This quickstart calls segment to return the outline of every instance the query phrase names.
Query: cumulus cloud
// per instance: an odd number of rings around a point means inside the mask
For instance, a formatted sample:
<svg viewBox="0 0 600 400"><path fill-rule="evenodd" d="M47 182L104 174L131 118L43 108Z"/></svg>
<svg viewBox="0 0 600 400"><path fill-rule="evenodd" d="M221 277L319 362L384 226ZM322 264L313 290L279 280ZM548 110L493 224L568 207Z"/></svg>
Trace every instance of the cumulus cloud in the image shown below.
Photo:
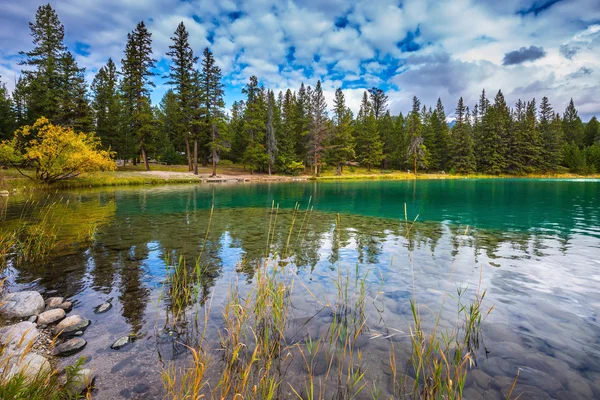
<svg viewBox="0 0 600 400"><path fill-rule="evenodd" d="M532 61L542 58L546 56L546 51L541 47L533 46L533 45L528 48L522 47L518 50L512 51L505 54L503 59L502 64L506 66L510 65L521 64L525 62Z"/></svg>
<svg viewBox="0 0 600 400"><path fill-rule="evenodd" d="M600 3L596 0L505 0L501 2L469 0L333 0L325 2L317 0L220 0L160 0L102 1L57 0L52 3L65 27L65 42L76 55L77 61L88 70L86 76L89 81L110 56L119 64L122 57L127 34L143 19L153 36L154 55L160 66L152 99L157 103L168 88L161 77L168 63L165 53L177 24L183 20L190 33L190 40L198 56L206 46L211 48L224 75L228 105L243 97L241 89L251 75L257 75L263 85L278 90L297 89L302 82L313 87L320 78L328 100L332 99L336 86L345 89L349 105L356 113L363 91L377 85L388 93L392 113L405 112L410 109L412 95L418 95L423 104L432 105L441 97L450 115L460 95L471 106L484 87L491 96L501 88L509 102L548 95L557 111L564 108L573 96L583 118L600 113L597 95L600 84L595 73L600 67ZM18 52L32 48L28 26L42 0L5 0L0 15L0 73L10 89L21 70Z"/></svg>

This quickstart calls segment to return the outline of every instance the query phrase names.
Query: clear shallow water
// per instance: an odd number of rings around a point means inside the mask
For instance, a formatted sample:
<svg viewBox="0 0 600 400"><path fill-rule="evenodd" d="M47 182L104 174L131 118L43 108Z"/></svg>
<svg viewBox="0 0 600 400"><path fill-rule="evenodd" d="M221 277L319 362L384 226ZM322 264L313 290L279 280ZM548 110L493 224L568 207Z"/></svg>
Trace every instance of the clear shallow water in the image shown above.
<svg viewBox="0 0 600 400"><path fill-rule="evenodd" d="M70 210L60 234L67 240L92 223L97 232L93 244L70 248L42 265L37 263L14 270L13 285L71 297L76 303L73 311L93 320L85 335L88 345L82 352L63 361L67 364L83 354L98 374L98 399L162 397L161 367L172 360L184 365L187 355L180 342L193 341L193 323L178 327L178 341L166 334L168 302L162 294L166 275L165 254L182 255L191 260L199 255L210 216L210 207L215 206L203 261L210 266L202 282L202 292L213 295L210 334L216 342L222 304L233 281L246 289L252 282L252 261L264 256L272 202L280 205L271 253L280 253L285 245L296 201L304 209L310 200L314 210L306 220L303 232L291 241L299 278L308 288L330 299L334 292L332 281L338 269L368 273L367 331L407 330L410 320L408 300L412 290L411 257L414 270L417 301L432 310L439 310L445 290L456 294L456 287L467 287L469 301L482 273L482 286L489 291L484 304L495 306L484 326L484 343L478 356L478 380L469 378L468 387L490 398L499 398L521 367L520 386L525 398L600 398L600 185L600 181L506 180L391 181L220 185L151 187L65 192L51 196L69 199ZM297 285L294 291L290 341L315 334L332 318ZM388 384L390 340L370 340L366 334L360 341L370 379L378 381L385 391ZM119 351L109 350L113 341L127 333L137 333L143 338ZM6 224L21 215L25 200L13 198L5 208ZM400 335L394 337L398 360L406 359L409 343ZM97 316L92 308L112 298L113 310ZM407 241L404 220L404 203L410 220L419 216ZM457 305L449 300L444 306L444 320L451 321ZM204 306L200 304L190 307L190 314ZM337 213L341 222L336 230Z"/></svg>

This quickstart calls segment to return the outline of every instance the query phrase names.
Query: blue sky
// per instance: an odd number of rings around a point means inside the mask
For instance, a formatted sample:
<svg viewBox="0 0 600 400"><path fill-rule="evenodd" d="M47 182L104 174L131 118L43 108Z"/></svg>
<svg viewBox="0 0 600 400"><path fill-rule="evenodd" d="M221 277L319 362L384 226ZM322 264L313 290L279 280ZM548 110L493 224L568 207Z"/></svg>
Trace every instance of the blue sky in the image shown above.
<svg viewBox="0 0 600 400"><path fill-rule="evenodd" d="M410 110L412 96L417 95L424 104L433 105L440 96L449 115L453 113L458 97L463 96L467 104L474 105L482 88L492 97L501 88L510 103L547 95L556 110L562 112L572 96L583 120L600 113L600 0L442 0L352 0L296 0L292 1L256 0L237 1L177 0L65 0L51 2L65 26L66 43L81 65L87 68L88 80L111 57L119 64L122 57L127 33L141 20L145 21L153 35L153 47L159 70L167 68L166 52L173 32L180 21L184 21L190 33L192 45L198 56L207 45L213 51L225 77L227 106L242 97L241 88L251 75L256 75L264 85L275 90L296 89L302 83L313 85L321 78L330 107L335 87L344 88L350 107L357 110L363 90L375 85L388 92L392 113ZM28 24L41 2L29 0L4 0L0 9L0 74L10 89L20 71L18 51L31 49ZM168 88L158 76L152 99L158 102Z"/></svg>

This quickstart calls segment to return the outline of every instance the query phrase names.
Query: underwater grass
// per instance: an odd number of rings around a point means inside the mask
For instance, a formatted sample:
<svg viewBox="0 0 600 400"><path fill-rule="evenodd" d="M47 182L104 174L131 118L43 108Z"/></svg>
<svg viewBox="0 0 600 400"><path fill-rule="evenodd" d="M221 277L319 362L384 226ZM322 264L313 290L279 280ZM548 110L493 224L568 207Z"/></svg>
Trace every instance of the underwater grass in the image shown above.
<svg viewBox="0 0 600 400"><path fill-rule="evenodd" d="M335 295L331 298L308 287L296 274L293 255L290 251L290 241L301 243L306 232L305 225L310 218L313 207L309 204L304 211L297 204L293 211L291 226L284 238L285 245L279 255L273 248L278 207L273 203L268 224L268 233L264 259L255 265L253 282L248 293L241 291L237 281L230 283L228 295L221 311L222 326L218 331L218 344L210 344L205 335L211 307L205 307L204 334L198 346L189 348L191 359L188 367L178 369L171 363L163 372L163 383L169 399L219 398L272 399L295 397L299 399L353 399L359 397L406 399L461 399L469 370L475 367L482 326L494 307L484 308L485 291L481 287L481 279L473 300L463 301L468 288L458 288L456 294L445 293L433 329L426 330L413 284L413 298L409 300L412 320L406 334L398 327L390 327L387 333L369 332L365 310L369 289L367 278L370 271L361 273L358 263L353 269L338 266L332 278ZM381 382L369 379L362 351L357 345L358 339L367 334L371 340L388 338L401 334L409 340L411 350L408 359L399 359L391 339L389 364L393 381L390 395L384 395ZM289 319L293 309L292 293L299 284L304 297L332 316L330 324L318 336L309 335L295 341L299 332L290 331ZM441 313L447 296L457 302L456 321L443 330L440 325ZM299 364L304 366L302 376L288 376L289 369L296 371ZM408 240L414 223L405 219L405 233ZM187 281L185 275L170 274L175 278ZM316 373L317 365L325 365L325 371ZM338 215L336 230L340 229L341 219ZM381 286L386 281L382 275ZM448 282L452 281L452 270Z"/></svg>

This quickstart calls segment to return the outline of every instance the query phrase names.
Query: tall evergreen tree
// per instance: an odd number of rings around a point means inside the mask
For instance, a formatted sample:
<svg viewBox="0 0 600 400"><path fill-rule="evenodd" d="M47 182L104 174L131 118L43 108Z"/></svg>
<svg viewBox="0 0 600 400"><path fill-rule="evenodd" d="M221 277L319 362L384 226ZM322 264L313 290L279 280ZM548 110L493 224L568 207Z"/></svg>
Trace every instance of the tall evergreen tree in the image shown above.
<svg viewBox="0 0 600 400"><path fill-rule="evenodd" d="M38 7L34 22L29 23L34 48L28 52L20 52L27 58L19 64L29 67L22 71L26 88L27 115L25 120L30 123L45 115L51 122L55 122L59 112L62 85L61 72L61 64L66 48L63 42L64 38L64 28L55 11L49 4Z"/></svg>
<svg viewBox="0 0 600 400"><path fill-rule="evenodd" d="M118 90L119 82L116 67L113 61L109 58L107 64L100 68L93 81L91 86L93 95L92 108L94 112L95 120L95 129L96 133L101 139L103 146L116 152L118 157L125 158L126 154L121 129L122 110Z"/></svg>
<svg viewBox="0 0 600 400"><path fill-rule="evenodd" d="M320 80L319 80L312 94L310 106L310 119L309 132L310 138L309 142L312 158L312 163L314 170L314 175L319 177L321 162L325 148L325 144L327 133L327 105L323 94Z"/></svg>
<svg viewBox="0 0 600 400"><path fill-rule="evenodd" d="M275 132L278 145L278 157L279 163L283 171L287 171L293 162L297 162L298 160L296 154L297 137L296 132L296 112L297 110L295 97L290 89L288 89L285 94L283 101L281 113L281 128Z"/></svg>
<svg viewBox="0 0 600 400"><path fill-rule="evenodd" d="M137 24L135 30L128 34L125 52L125 57L122 61L122 74L121 89L126 121L126 136L133 137L137 140L137 146L146 170L150 170L146 147L150 144L154 130L154 120L150 100L150 87L155 87L151 79L155 74L152 70L155 65L155 61L152 57L152 39L143 21Z"/></svg>
<svg viewBox="0 0 600 400"><path fill-rule="evenodd" d="M354 139L352 135L352 111L346 106L345 97L341 88L337 88L335 93L333 115L333 129L329 152L330 154L329 159L332 164L336 166L336 174L341 176L343 165L347 162L352 160L355 156L354 145L355 147Z"/></svg>
<svg viewBox="0 0 600 400"><path fill-rule="evenodd" d="M55 121L62 126L70 127L77 131L90 132L93 127L92 111L88 100L87 85L85 79L85 68L79 68L72 54L66 51L60 61L60 71L59 108L55 117Z"/></svg>
<svg viewBox="0 0 600 400"><path fill-rule="evenodd" d="M498 174L502 173L506 165L506 160L505 156L508 150L508 140L510 133L510 121L511 123L510 111L506 104L503 94L500 90L495 98L493 105L485 107L486 111L481 121L481 130L479 138L479 145L477 151L479 157L477 167L478 172L490 174ZM478 111L481 112L481 106Z"/></svg>
<svg viewBox="0 0 600 400"><path fill-rule="evenodd" d="M264 100L256 76L251 76L247 85L242 91L247 96L245 113L244 118L244 129L246 136L247 144L243 158L244 163L250 166L251 174L257 169L261 168L266 164L268 157L265 149L264 142L266 130L263 104Z"/></svg>
<svg viewBox="0 0 600 400"><path fill-rule="evenodd" d="M189 171L194 170L190 144L190 136L193 130L192 125L200 122L192 120L192 116L197 115L197 110L192 109L194 90L194 85L198 83L194 80L194 66L198 59L195 55L189 43L189 34L183 22L180 22L171 38L173 43L169 46L169 50L166 54L171 57L172 62L169 68L168 80L167 83L173 86L177 102L179 106L179 110L176 114L172 116L176 136L180 136L184 139Z"/></svg>
<svg viewBox="0 0 600 400"><path fill-rule="evenodd" d="M440 98L438 98L436 108L432 114L431 119L431 124L434 136L435 152L430 150L432 161L432 168L436 168L442 170L447 170L449 161L450 161L449 146L450 141L448 123L447 125L445 110L442 102Z"/></svg>
<svg viewBox="0 0 600 400"><path fill-rule="evenodd" d="M575 107L572 97L569 103L565 110L563 118L563 130L564 138L567 143L573 143L580 148L582 148L584 144L584 126L581 120Z"/></svg>
<svg viewBox="0 0 600 400"><path fill-rule="evenodd" d="M219 154L229 150L229 144L224 123L224 114L223 110L225 106L224 97L224 86L222 82L222 76L220 68L216 64L216 62L212 53L208 48L204 49L200 79L201 90L204 94L206 115L204 128L208 138L208 146L212 163L212 176L216 176L216 171Z"/></svg>
<svg viewBox="0 0 600 400"><path fill-rule="evenodd" d="M4 83L0 81L0 141L11 138L16 128L16 120L15 116L13 103L8 91Z"/></svg>
<svg viewBox="0 0 600 400"><path fill-rule="evenodd" d="M388 97L383 90L379 88L374 87L370 89L369 88L369 92L371 107L377 121L387 112L387 107Z"/></svg>
<svg viewBox="0 0 600 400"><path fill-rule="evenodd" d="M556 171L561 162L563 137L562 132L562 122L558 114L555 115L547 97L543 97L540 104L539 111L539 120L538 129L541 142L541 153L542 163L541 168L545 171Z"/></svg>
<svg viewBox="0 0 600 400"><path fill-rule="evenodd" d="M455 124L452 129L452 138L451 157L450 164L453 170L458 173L466 174L475 173L476 161L473 149L473 141L471 133L469 132L470 128L469 120L467 117L467 112L462 96L458 102L455 113L456 119Z"/></svg>
<svg viewBox="0 0 600 400"><path fill-rule="evenodd" d="M275 125L274 118L274 110L276 107L274 95L273 91L269 90L268 92L267 109L266 137L266 148L268 156L268 174L271 175L273 166L275 162L276 156L278 151L274 125Z"/></svg>
<svg viewBox="0 0 600 400"><path fill-rule="evenodd" d="M584 141L584 145L588 147L593 145L598 142L600 142L600 123L594 115L590 120L585 126Z"/></svg>
<svg viewBox="0 0 600 400"><path fill-rule="evenodd" d="M413 105L411 113L408 115L406 123L406 132L408 143L408 149L407 153L414 171L416 176L418 167L425 168L427 165L427 155L426 148L424 144L422 123L420 109L420 100L415 96L413 96Z"/></svg>

